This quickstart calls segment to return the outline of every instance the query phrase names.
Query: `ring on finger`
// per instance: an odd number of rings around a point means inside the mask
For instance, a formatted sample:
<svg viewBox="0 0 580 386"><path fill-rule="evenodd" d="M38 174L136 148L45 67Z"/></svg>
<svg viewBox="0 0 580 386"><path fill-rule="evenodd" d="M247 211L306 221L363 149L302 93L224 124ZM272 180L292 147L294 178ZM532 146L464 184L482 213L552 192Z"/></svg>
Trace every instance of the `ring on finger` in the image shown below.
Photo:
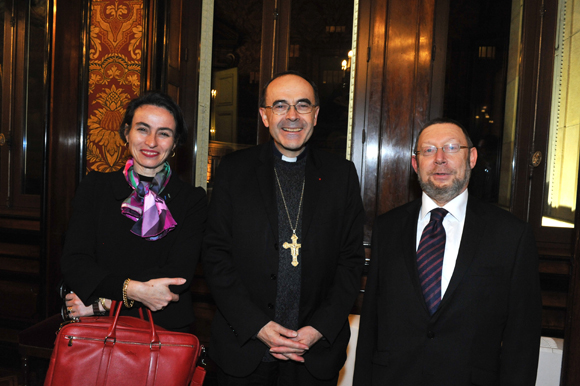
<svg viewBox="0 0 580 386"><path fill-rule="evenodd" d="M67 307L67 311L70 315L72 312L73 307L72 306L68 306L70 307Z"/></svg>

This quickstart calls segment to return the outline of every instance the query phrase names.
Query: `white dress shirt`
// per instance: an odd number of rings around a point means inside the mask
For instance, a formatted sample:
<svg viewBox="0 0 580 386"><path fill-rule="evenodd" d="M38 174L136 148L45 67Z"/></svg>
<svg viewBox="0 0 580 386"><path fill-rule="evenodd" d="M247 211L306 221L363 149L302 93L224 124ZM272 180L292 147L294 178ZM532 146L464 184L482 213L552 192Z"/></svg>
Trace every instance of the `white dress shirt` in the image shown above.
<svg viewBox="0 0 580 386"><path fill-rule="evenodd" d="M443 298L452 276L455 267L463 231L466 213L466 208L468 197L467 189L442 207L449 212L445 217L443 221L443 225L446 233L446 240L442 271L441 284L441 297ZM429 222L431 216L430 211L439 207L432 199L423 192L422 197L422 205L418 220L416 240L416 249L418 249L423 230Z"/></svg>

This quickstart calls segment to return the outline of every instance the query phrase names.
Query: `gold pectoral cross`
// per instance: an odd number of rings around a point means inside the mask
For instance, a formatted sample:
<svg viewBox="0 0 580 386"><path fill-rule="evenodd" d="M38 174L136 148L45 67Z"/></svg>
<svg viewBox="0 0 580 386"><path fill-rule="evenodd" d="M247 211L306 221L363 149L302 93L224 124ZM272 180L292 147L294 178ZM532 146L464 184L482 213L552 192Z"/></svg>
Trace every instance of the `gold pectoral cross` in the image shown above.
<svg viewBox="0 0 580 386"><path fill-rule="evenodd" d="M299 249L301 248L301 244L297 244L298 238L298 237L294 232L291 237L292 243L285 242L282 247L286 249L291 249L292 260L291 264L295 267L299 264L297 259L299 254Z"/></svg>

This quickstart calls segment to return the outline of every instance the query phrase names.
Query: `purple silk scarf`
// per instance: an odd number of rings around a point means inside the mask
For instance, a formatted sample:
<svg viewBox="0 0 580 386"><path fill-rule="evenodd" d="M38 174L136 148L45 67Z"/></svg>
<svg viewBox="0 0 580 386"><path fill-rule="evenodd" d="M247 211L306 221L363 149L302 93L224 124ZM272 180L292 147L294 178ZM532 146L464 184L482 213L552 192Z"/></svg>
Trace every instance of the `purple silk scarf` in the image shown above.
<svg viewBox="0 0 580 386"><path fill-rule="evenodd" d="M168 183L171 176L171 168L166 161L163 170L157 173L151 183L138 180L139 176L134 170L133 166L134 162L132 158L128 158L123 173L129 185L132 187L133 191L129 197L125 199L121 206L121 213L137 223L132 227L131 232L150 241L154 241L163 237L177 225L170 212L164 200L159 195L164 189Z"/></svg>

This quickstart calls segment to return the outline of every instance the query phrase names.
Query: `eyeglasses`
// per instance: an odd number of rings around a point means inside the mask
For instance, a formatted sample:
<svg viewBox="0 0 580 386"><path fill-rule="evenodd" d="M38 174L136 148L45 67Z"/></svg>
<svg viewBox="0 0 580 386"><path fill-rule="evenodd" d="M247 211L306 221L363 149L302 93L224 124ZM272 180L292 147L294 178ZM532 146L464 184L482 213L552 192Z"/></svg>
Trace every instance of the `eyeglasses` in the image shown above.
<svg viewBox="0 0 580 386"><path fill-rule="evenodd" d="M462 149L467 149L471 147L467 146L462 146L458 144L447 144L442 147L430 146L425 146L420 150L414 152L415 156L421 154L425 157L429 157L434 155L437 153L438 149L442 149L444 153L448 154L452 154L457 153Z"/></svg>
<svg viewBox="0 0 580 386"><path fill-rule="evenodd" d="M285 102L279 102L271 106L266 106L263 108L270 108L275 115L283 115L287 114L292 106L293 106L299 114L306 114L311 112L316 105L313 105L307 102L299 102L294 105L289 104Z"/></svg>

